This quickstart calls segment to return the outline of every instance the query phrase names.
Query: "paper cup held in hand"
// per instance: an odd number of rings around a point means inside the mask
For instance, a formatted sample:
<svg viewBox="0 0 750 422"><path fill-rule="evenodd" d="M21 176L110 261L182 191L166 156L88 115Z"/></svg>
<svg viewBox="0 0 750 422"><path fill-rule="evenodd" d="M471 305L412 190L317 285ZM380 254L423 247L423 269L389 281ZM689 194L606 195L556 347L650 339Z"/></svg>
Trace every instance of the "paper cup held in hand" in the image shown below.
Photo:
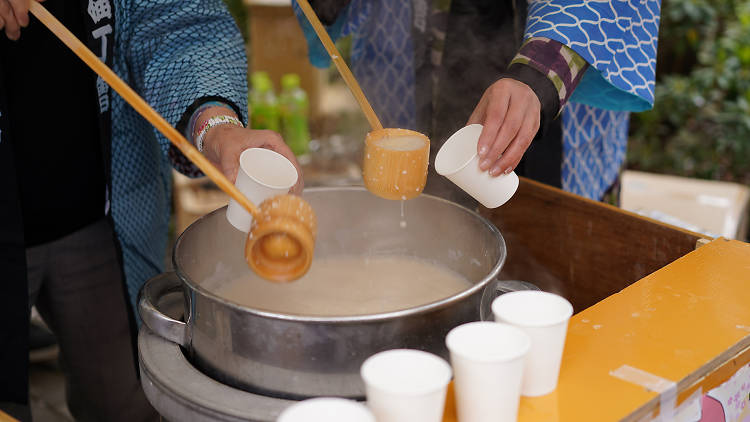
<svg viewBox="0 0 750 422"><path fill-rule="evenodd" d="M568 322L573 312L573 306L564 298L555 294L539 291L518 291L504 294L495 299L492 304L492 310L496 321L513 325L524 331L531 339L531 347L525 361L522 395L527 396L539 396L548 394L556 389L567 330Z"/></svg>
<svg viewBox="0 0 750 422"><path fill-rule="evenodd" d="M478 142L483 126L479 124L472 124L461 129L452 135L443 145L438 152L435 161L435 168L437 173L447 178L470 195L487 208L495 208L501 206L511 198L517 190L519 183L518 176L513 172L495 177L490 176L488 172L480 170L477 149Z"/></svg>
<svg viewBox="0 0 750 422"><path fill-rule="evenodd" d="M525 357L530 347L530 340L523 331L510 325L492 322L471 322L459 326L451 330L446 337L446 342L454 372L454 382L457 412L459 421L484 422L513 421L517 419Z"/></svg>
<svg viewBox="0 0 750 422"><path fill-rule="evenodd" d="M274 151L263 148L250 148L241 153L239 167L235 185L249 200L257 206L267 199L277 195L286 194L297 182L299 176L295 167L286 157ZM249 232L253 218L239 203L230 198L226 213L228 221L236 228L244 232Z"/></svg>
<svg viewBox="0 0 750 422"><path fill-rule="evenodd" d="M368 406L376 417L378 422L442 422L447 388L452 372L449 364L439 356L423 351L407 349L395 349L378 353L368 358L361 366L361 375L365 383Z"/></svg>
<svg viewBox="0 0 750 422"><path fill-rule="evenodd" d="M375 418L365 405L352 400L330 397L319 397L305 400L298 402L287 408L279 415L277 422L376 422Z"/></svg>

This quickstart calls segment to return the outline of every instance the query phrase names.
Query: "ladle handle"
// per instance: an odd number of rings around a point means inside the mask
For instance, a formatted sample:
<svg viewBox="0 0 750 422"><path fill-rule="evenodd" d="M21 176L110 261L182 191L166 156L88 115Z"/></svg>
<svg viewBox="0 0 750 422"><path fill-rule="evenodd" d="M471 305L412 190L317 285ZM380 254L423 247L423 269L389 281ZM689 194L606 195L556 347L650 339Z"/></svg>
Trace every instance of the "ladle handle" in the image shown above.
<svg viewBox="0 0 750 422"><path fill-rule="evenodd" d="M245 208L257 219L259 212L258 208L243 195L231 182L188 141L119 77L37 1L31 0L29 10L38 19L96 73L104 80L117 92L140 114L167 138L193 163L221 189Z"/></svg>
<svg viewBox="0 0 750 422"><path fill-rule="evenodd" d="M156 305L162 297L169 293L182 291L182 285L181 281L174 272L168 272L159 275L148 280L144 285L139 295L138 306L139 314L143 322L151 331L168 340L178 344L184 347L188 347L189 340L187 334L187 327L186 323L172 318L160 311Z"/></svg>
<svg viewBox="0 0 750 422"><path fill-rule="evenodd" d="M358 102L368 121L373 130L378 130L383 128L379 120L358 83L330 37L307 0L297 0L298 4L315 31L348 87Z"/></svg>

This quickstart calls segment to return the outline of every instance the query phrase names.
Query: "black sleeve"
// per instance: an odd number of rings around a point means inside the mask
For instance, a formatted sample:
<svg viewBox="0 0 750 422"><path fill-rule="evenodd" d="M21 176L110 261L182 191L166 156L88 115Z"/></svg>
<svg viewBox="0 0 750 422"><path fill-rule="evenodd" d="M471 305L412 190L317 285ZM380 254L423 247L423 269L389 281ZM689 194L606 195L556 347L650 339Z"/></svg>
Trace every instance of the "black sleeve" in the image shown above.
<svg viewBox="0 0 750 422"><path fill-rule="evenodd" d="M530 66L518 63L513 63L501 77L515 79L529 86L536 94L541 104L541 121L540 126L544 126L546 122L550 122L558 115L559 107L559 97L558 92L551 80L547 76Z"/></svg>
<svg viewBox="0 0 750 422"><path fill-rule="evenodd" d="M329 26L335 22L340 13L350 2L350 0L309 0L310 5L316 13L318 17L324 25Z"/></svg>

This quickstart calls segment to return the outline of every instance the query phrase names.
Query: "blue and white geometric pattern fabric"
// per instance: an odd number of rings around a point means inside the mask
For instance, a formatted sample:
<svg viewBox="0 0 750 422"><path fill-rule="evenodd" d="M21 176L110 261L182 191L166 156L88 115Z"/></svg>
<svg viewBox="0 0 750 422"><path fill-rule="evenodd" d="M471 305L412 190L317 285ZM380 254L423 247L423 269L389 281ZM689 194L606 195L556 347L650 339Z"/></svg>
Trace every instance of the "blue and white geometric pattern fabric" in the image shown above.
<svg viewBox="0 0 750 422"><path fill-rule="evenodd" d="M581 103L612 110L644 111L652 107L654 99L655 71L660 8L660 0L548 0L530 2L525 37L547 37L563 43L580 55L591 65L570 100Z"/></svg>
<svg viewBox="0 0 750 422"><path fill-rule="evenodd" d="M352 49L351 54L352 70L383 126L415 129L416 123L414 50L412 36L412 7L410 1L400 0L351 0L345 10L341 12L335 23L328 28L329 35L335 40L339 36L352 35ZM319 67L328 67L330 63L325 50L294 0L294 8L308 43L308 53L312 64Z"/></svg>
<svg viewBox="0 0 750 422"><path fill-rule="evenodd" d="M605 110L578 103L568 103L563 110L563 148L562 185L564 190L598 201L617 178L625 157L630 112Z"/></svg>
<svg viewBox="0 0 750 422"><path fill-rule="evenodd" d="M378 1L358 0L352 0L347 6L342 17L336 20L344 21L342 25L342 36L347 36L356 33L359 29L369 18L374 7L377 8L381 5ZM405 1L404 4L408 4Z"/></svg>
<svg viewBox="0 0 750 422"><path fill-rule="evenodd" d="M243 121L247 115L246 59L243 40L232 17L221 0L115 0L116 27L114 70L172 125L176 125L191 104L202 97L219 96L241 108ZM171 189L171 165L168 159L169 141L112 91L112 215L123 255L125 276L131 303L135 304L138 291L147 279L163 271L164 254L166 247Z"/></svg>
<svg viewBox="0 0 750 422"><path fill-rule="evenodd" d="M353 33L352 52L352 65L354 74L384 127L416 129L416 116L414 50L412 34L412 13L411 2L404 4L404 0L378 0L379 6L374 8L369 19L363 21L357 31ZM369 0L353 0L351 12L364 8L358 4Z"/></svg>

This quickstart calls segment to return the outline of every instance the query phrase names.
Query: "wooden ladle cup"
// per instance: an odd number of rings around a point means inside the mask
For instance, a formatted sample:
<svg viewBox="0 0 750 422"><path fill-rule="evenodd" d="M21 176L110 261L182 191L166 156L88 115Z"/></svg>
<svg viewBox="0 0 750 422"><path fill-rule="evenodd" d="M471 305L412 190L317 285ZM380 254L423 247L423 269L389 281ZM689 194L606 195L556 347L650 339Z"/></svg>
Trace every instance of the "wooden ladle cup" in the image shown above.
<svg viewBox="0 0 750 422"><path fill-rule="evenodd" d="M275 281L292 281L304 275L308 270L312 262L317 226L316 216L311 206L299 196L291 195L280 195L268 199L261 203L258 214L253 214L253 221L247 239L245 249L245 257L248 264L259 276Z"/></svg>
<svg viewBox="0 0 750 422"><path fill-rule="evenodd" d="M35 16L95 72L100 76L136 110L168 139L221 189L245 208L253 217L254 221L246 241L245 256L249 266L260 276L273 281L290 281L300 277L306 273L312 262L317 225L315 215L311 206L300 197L289 195L280 195L264 201L258 208L251 202L211 163L202 154L95 55L37 1L31 0L29 10Z"/></svg>
<svg viewBox="0 0 750 422"><path fill-rule="evenodd" d="M364 183L368 190L379 197L394 200L408 200L420 195L425 186L427 176L429 159L429 139L419 132L403 129L386 128L372 131L366 136L363 164L363 175Z"/></svg>

